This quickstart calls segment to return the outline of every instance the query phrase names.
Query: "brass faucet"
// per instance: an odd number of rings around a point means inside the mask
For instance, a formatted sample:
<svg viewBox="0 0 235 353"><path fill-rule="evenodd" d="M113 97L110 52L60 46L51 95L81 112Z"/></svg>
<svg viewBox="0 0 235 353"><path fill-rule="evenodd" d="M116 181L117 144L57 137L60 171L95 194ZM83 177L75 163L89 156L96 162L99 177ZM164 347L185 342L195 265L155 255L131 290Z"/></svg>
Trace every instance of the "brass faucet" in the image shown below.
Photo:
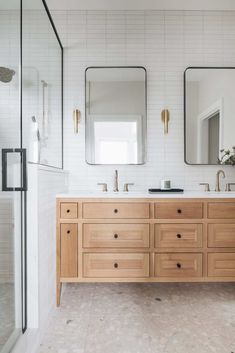
<svg viewBox="0 0 235 353"><path fill-rule="evenodd" d="M113 190L114 192L118 192L119 191L118 184L118 170L115 170L115 174L114 185L114 189Z"/></svg>
<svg viewBox="0 0 235 353"><path fill-rule="evenodd" d="M224 179L225 178L225 174L223 170L219 170L218 172L217 170L216 177L216 183L215 190L216 192L220 192L221 191L220 186L220 173Z"/></svg>

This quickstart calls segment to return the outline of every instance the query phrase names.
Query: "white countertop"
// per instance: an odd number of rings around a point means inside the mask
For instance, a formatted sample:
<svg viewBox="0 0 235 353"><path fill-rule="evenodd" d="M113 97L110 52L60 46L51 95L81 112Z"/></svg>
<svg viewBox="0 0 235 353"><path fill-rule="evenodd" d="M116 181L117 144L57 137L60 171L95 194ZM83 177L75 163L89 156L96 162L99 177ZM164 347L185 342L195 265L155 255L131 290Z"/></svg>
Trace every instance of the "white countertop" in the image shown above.
<svg viewBox="0 0 235 353"><path fill-rule="evenodd" d="M119 193L111 192L87 192L80 191L76 192L66 193L56 195L57 198L111 198L115 199L126 198L163 198L235 198L235 191L227 192L216 192L210 191L212 192L190 191L186 191L183 193L162 193L150 194L146 191L147 192L117 192Z"/></svg>

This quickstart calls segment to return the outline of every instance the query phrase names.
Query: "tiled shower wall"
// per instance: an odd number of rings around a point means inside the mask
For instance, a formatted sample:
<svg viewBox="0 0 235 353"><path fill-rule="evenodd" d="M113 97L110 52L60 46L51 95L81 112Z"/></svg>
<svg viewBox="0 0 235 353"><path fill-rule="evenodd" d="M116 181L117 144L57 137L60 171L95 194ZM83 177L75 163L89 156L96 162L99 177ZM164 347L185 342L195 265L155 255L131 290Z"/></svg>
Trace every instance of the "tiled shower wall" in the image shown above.
<svg viewBox="0 0 235 353"><path fill-rule="evenodd" d="M218 166L189 166L184 163L183 100L183 72L187 66L235 66L235 12L165 11L107 11L53 11L52 15L65 49L65 106L64 127L65 169L70 170L70 190L97 190L96 182L108 182L111 190L115 166L88 166L85 161L85 124L84 97L85 93L84 80L85 69L89 66L138 65L146 67L148 78L148 105L147 162L142 166L119 166L120 182L135 182L134 190L143 190L151 186L158 186L161 178L171 179L173 186L183 187L187 189L199 189L199 182L209 181L214 188L215 176ZM83 114L78 136L73 133L72 110L78 107ZM164 107L170 110L170 119L169 134L164 136L162 123L160 117L161 111ZM235 169L226 166L225 171L228 180L235 180Z"/></svg>

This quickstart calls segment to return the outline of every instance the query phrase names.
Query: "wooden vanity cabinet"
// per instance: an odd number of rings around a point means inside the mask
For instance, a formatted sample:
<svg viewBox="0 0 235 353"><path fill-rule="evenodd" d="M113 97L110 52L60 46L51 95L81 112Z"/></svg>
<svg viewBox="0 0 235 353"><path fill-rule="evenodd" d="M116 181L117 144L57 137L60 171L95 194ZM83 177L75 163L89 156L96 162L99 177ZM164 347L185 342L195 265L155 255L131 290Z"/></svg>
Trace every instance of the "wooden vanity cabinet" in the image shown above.
<svg viewBox="0 0 235 353"><path fill-rule="evenodd" d="M77 277L78 275L78 226L77 224L73 224L67 223L66 224L62 223L60 226L60 260L61 264L60 267L61 277Z"/></svg>
<svg viewBox="0 0 235 353"><path fill-rule="evenodd" d="M154 198L136 198L111 199L103 197L99 199L83 198L57 198L57 302L59 306L61 287L62 283L69 282L208 282L235 281L235 199L222 199L207 198L203 199L171 198L158 199Z"/></svg>

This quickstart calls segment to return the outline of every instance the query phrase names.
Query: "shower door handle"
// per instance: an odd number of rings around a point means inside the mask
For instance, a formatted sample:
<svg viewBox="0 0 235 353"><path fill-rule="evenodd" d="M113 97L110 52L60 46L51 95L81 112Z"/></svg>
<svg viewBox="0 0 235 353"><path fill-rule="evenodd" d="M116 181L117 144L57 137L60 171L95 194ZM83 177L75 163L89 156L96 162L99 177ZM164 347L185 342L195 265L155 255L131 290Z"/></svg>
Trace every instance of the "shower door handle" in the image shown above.
<svg viewBox="0 0 235 353"><path fill-rule="evenodd" d="M27 191L27 166L26 153L26 149L18 148L14 149L2 149L2 191ZM7 155L11 153L19 153L20 155L20 166L21 164L20 172L20 176L21 186L19 187L8 187L7 184L8 168Z"/></svg>

